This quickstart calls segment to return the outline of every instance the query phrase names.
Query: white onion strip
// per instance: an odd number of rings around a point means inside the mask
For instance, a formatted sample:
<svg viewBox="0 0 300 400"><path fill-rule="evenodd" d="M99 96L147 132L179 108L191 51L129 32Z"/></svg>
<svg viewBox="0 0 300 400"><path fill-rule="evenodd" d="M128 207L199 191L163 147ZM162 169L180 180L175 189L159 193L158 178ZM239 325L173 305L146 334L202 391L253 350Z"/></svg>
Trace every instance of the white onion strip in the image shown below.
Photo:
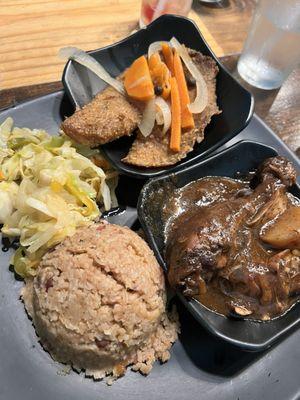
<svg viewBox="0 0 300 400"><path fill-rule="evenodd" d="M201 81L200 80L196 80L196 96L193 103L188 104L188 109L189 109L191 113L195 114L200 113L207 107L208 101L208 95L207 86L205 85L206 91Z"/></svg>
<svg viewBox="0 0 300 400"><path fill-rule="evenodd" d="M151 43L148 49L148 59L155 53L159 52L162 48L162 43L170 44L166 41L157 41L152 43Z"/></svg>
<svg viewBox="0 0 300 400"><path fill-rule="evenodd" d="M156 111L155 98L154 98L147 102L143 113L142 120L138 126L143 136L146 137L150 135L154 127L156 115Z"/></svg>
<svg viewBox="0 0 300 400"><path fill-rule="evenodd" d="M156 121L158 125L164 125L162 133L165 134L169 129L171 125L171 111L169 106L167 102L161 97L157 97L155 101L156 106L160 109L156 113Z"/></svg>
<svg viewBox="0 0 300 400"><path fill-rule="evenodd" d="M82 50L75 47L66 47L59 50L59 57L65 59L65 58L74 60L75 61L89 69L94 73L101 79L111 86L115 88L118 92L124 95L125 91L122 83L110 76L108 72L103 68L101 64L97 62L94 58Z"/></svg>
<svg viewBox="0 0 300 400"><path fill-rule="evenodd" d="M187 50L184 46L179 43L177 39L173 37L170 42L173 47L175 48L189 71L193 77L196 81L196 88L197 88L195 101L187 106L192 113L201 113L206 107L208 103L208 91L206 83L200 71L194 63L189 55Z"/></svg>
<svg viewBox="0 0 300 400"><path fill-rule="evenodd" d="M157 109L159 110L156 110L156 121L157 125L163 125L164 123L164 117L162 112L161 109Z"/></svg>

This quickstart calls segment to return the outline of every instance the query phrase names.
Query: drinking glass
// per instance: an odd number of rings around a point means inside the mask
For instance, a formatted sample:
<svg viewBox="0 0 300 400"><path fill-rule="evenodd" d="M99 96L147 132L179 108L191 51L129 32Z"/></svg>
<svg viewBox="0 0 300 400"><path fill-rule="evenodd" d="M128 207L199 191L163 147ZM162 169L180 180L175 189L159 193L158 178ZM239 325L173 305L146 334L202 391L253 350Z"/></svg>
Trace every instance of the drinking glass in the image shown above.
<svg viewBox="0 0 300 400"><path fill-rule="evenodd" d="M238 71L242 78L253 86L264 89L272 89L280 87L289 74L300 60L300 0L260 0L257 7L243 51L238 63Z"/></svg>
<svg viewBox="0 0 300 400"><path fill-rule="evenodd" d="M185 16L187 16L191 8L192 0L142 0L141 10L140 27L143 27L151 22L160 16L164 14L175 14Z"/></svg>

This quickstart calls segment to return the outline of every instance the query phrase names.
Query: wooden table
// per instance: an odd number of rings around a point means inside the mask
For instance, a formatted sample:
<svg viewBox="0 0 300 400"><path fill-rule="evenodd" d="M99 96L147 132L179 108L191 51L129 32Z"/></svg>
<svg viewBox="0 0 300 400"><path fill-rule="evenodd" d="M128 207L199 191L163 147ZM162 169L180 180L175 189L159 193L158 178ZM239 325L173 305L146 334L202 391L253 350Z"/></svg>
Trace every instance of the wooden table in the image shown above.
<svg viewBox="0 0 300 400"><path fill-rule="evenodd" d="M137 27L140 9L140 0L0 0L0 89L0 109L5 108L24 100L61 89L60 77L64 63L56 57L59 48L68 45L74 45L87 50L100 47L114 42L124 37ZM236 70L237 54L241 52L256 0L223 0L221 5L206 5L195 0L189 17L195 20L209 44L216 54L233 74L238 77ZM300 154L300 121L299 117L300 103L300 67L292 74L279 91L263 91L248 87L254 94L256 101L256 111L292 149Z"/></svg>

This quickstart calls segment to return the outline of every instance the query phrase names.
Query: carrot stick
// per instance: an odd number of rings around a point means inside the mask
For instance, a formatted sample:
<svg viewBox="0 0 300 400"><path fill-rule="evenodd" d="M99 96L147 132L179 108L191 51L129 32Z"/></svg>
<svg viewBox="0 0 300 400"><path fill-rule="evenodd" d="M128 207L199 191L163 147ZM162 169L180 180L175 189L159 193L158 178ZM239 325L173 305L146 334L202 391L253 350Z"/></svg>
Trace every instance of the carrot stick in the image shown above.
<svg viewBox="0 0 300 400"><path fill-rule="evenodd" d="M173 53L171 47L166 43L162 43L162 53L166 64L171 73L172 76L174 76L173 61Z"/></svg>
<svg viewBox="0 0 300 400"><path fill-rule="evenodd" d="M181 112L179 92L177 82L175 78L171 77L170 81L171 85L171 113L172 117L171 126L170 149L176 152L180 152L181 134Z"/></svg>
<svg viewBox="0 0 300 400"><path fill-rule="evenodd" d="M186 130L192 130L195 126L194 119L192 114L188 108L188 104L190 104L190 101L188 89L182 64L181 60L177 52L175 52L174 57L174 75L177 81L180 98L181 110L181 127Z"/></svg>

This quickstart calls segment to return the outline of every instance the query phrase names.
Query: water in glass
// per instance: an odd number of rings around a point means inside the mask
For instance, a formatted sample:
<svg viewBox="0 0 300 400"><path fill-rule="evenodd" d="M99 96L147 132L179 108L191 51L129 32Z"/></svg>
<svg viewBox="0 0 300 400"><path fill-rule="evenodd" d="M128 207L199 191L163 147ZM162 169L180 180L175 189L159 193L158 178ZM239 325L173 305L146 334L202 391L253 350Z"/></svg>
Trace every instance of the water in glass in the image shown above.
<svg viewBox="0 0 300 400"><path fill-rule="evenodd" d="M279 87L300 59L300 0L261 0L259 4L252 23L249 34L244 47L243 53L238 63L238 70L240 74L246 81L255 86L265 89L271 89Z"/></svg>

